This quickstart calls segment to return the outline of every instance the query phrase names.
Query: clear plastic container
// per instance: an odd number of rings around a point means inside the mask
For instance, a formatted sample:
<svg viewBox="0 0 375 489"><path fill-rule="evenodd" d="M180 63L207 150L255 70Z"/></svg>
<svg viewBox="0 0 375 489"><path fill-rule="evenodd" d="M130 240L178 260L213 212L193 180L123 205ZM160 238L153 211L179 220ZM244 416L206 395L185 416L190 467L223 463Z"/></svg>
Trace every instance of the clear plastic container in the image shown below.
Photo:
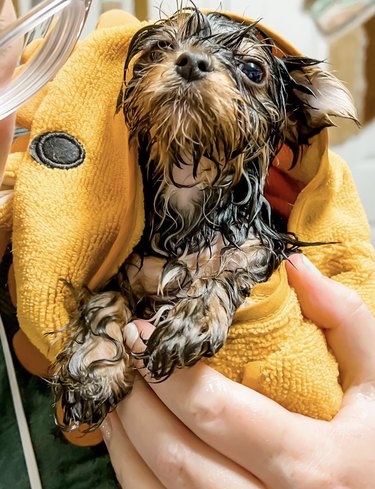
<svg viewBox="0 0 375 489"><path fill-rule="evenodd" d="M87 16L92 0L47 0L42 2L23 17L17 20L0 32L0 54L17 39L23 38L26 45L35 37L45 37L43 47L36 52L27 65L7 86L0 91L0 120L17 110L20 106L44 86L57 72L63 65L72 51L79 37Z"/></svg>

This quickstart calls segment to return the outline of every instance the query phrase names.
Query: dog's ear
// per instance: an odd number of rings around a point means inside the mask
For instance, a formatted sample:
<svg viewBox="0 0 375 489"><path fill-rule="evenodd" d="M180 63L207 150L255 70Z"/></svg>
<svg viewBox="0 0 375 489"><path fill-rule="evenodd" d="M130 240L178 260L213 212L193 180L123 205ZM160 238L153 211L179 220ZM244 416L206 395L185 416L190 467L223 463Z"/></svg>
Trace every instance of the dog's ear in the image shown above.
<svg viewBox="0 0 375 489"><path fill-rule="evenodd" d="M325 127L334 126L333 117L340 117L350 119L358 123L356 110L351 95L343 83L330 73L320 68L317 60L301 57L289 57L282 60L286 81L285 85L287 97L288 129L289 137L293 136L294 142L298 144L306 144L309 138L318 133Z"/></svg>

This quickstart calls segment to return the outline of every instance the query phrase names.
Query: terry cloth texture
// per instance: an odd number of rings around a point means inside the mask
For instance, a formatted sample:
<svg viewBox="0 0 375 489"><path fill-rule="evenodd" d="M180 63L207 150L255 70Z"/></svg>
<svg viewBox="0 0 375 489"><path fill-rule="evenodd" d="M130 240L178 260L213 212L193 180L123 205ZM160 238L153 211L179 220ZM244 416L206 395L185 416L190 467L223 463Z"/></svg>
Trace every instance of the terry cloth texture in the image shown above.
<svg viewBox="0 0 375 489"><path fill-rule="evenodd" d="M22 108L18 115L18 124L30 129L30 147L25 151L19 151L10 155L5 183L9 194L0 215L2 229L7 230L10 226L9 216L12 215L12 240L17 299L17 313L20 326L31 341L51 361L61 348L62 335L45 335L60 329L68 322L66 303L70 296L68 284L76 288L98 286L97 273L101 274L101 285L110 278L129 254L139 239L143 228L143 196L141 176L136 159L128 156L128 136L122 113L115 117L117 98L122 85L124 61L130 39L141 24L131 16L121 12L120 19L126 19L125 25L108 29L100 28L79 45L64 67L46 89ZM9 193L11 170L17 167L13 199Z"/></svg>
<svg viewBox="0 0 375 489"><path fill-rule="evenodd" d="M117 11L102 18L99 29L79 45L64 67L46 89L19 112L19 123L31 129L30 148L11 155L7 177L15 174L14 194L0 217L0 228L7 232L12 222L12 240L17 298L17 310L20 326L31 341L45 355L52 361L61 345L44 333L58 330L67 323L66 300L68 296L66 282L98 288L114 273L140 237L143 223L142 190L136 155L128 152L128 135L122 115L115 116L115 108L123 77L123 65L130 39L141 26L135 19ZM295 293L288 285L285 268L281 266L267 283L257 286L248 301L238 310L225 347L208 363L232 379L250 386L279 402L287 408L316 418L331 419L339 408L342 398L336 362L328 350L323 333L302 315ZM306 185L295 204L287 226L303 240L333 242L338 244L306 248L305 253L324 274L356 289L374 311L375 305L375 266L368 225L349 171L341 159L328 151L327 133L323 131L304 152L302 161L289 174ZM62 137L70 148L68 157L56 157L45 142ZM281 52L299 54L284 41L264 28L278 44ZM74 164L82 155L82 147L85 155L81 164ZM111 26L115 21L124 25ZM60 168L63 163L70 169Z"/></svg>
<svg viewBox="0 0 375 489"><path fill-rule="evenodd" d="M336 364L326 348L324 335L312 322L303 317L294 291L287 285L286 267L282 266L267 283L258 285L249 299L237 312L225 346L209 363L234 380L241 382L272 398L290 410L329 420L339 407L341 400L341 390L335 382ZM306 248L304 252L323 274L349 286L357 291L375 313L375 269L374 251L370 241L370 231L350 173L344 161L324 148L321 155L318 173L300 194L289 218L289 230L295 232L302 240L309 241L335 242L336 244Z"/></svg>

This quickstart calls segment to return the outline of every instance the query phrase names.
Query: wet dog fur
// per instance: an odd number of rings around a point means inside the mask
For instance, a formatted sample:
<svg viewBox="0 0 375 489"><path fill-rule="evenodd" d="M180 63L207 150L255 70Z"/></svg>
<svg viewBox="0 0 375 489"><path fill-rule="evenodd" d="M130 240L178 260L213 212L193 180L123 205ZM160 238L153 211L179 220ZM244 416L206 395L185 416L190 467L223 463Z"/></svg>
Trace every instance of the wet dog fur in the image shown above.
<svg viewBox="0 0 375 489"><path fill-rule="evenodd" d="M120 94L118 110L123 110L130 133L129 145L136 145L144 182L146 223L143 238L121 269L117 287L99 293L83 292L77 302L77 310L67 328L70 336L52 368L55 398L62 401L65 429L75 429L85 422L95 428L130 390L134 381L133 354L124 347L124 333L127 324L136 317L150 319L156 326L141 358L155 380L163 380L172 374L175 369L193 365L202 358L214 355L224 344L235 312L249 295L255 283L266 281L281 261L301 245L296 236L273 226L271 209L263 193L267 171L284 143L293 150L295 165L301 150L313 136L332 123L331 116L356 119L350 95L340 81L320 67L318 61L305 57L276 55L274 43L257 24L238 23L218 12L206 14L192 8L182 9L170 18L142 28L132 39L125 64L124 88Z"/></svg>

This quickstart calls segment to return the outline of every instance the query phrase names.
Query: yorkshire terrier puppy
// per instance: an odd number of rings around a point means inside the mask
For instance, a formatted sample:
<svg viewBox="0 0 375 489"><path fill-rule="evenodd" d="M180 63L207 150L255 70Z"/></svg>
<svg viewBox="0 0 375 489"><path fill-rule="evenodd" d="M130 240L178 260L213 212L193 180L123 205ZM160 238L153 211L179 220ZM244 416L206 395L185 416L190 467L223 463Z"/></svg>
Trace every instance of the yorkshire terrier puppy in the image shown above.
<svg viewBox="0 0 375 489"><path fill-rule="evenodd" d="M318 67L318 61L305 57L277 56L274 44L256 23L248 25L236 22L219 13L204 14L194 8L180 10L172 17L144 27L132 39L125 64L125 84L118 101L130 131L130 145L137 145L140 166L143 172L146 222L143 238L121 270L120 288L85 296L68 329L71 335L54 366L53 382L56 398L62 400L66 429L74 429L84 422L96 427L105 416L131 389L134 374L132 353L125 348L123 335L127 323L138 316L151 320L156 326L141 357L155 380L165 379L177 368L193 365L202 358L214 355L224 344L235 312L249 295L255 283L266 281L281 261L301 245L297 237L273 226L270 206L263 193L268 168L283 144L290 145L297 163L299 149L331 122L330 115L356 119L349 93L336 78Z"/></svg>

